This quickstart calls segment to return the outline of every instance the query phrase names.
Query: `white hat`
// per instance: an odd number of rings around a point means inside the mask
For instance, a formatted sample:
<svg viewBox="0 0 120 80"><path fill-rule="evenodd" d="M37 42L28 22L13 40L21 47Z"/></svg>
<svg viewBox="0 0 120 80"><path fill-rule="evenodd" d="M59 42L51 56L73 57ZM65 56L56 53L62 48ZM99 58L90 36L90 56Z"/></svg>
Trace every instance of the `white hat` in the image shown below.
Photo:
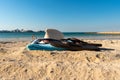
<svg viewBox="0 0 120 80"><path fill-rule="evenodd" d="M56 39L60 40L58 39L63 39L64 37L64 35L59 31L55 29L47 29L45 30L45 34L44 38L49 38Z"/></svg>

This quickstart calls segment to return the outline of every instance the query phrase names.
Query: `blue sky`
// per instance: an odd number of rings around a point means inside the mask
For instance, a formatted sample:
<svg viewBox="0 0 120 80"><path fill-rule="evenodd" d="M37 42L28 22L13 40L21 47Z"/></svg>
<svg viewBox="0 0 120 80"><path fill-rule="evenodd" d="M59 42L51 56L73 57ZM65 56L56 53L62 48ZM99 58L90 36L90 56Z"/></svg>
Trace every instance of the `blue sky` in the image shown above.
<svg viewBox="0 0 120 80"><path fill-rule="evenodd" d="M42 30L43 30L47 28L54 28L59 30L69 32L67 31L74 32L87 32L106 31L120 31L120 0L0 0L0 30L5 29L11 30L16 28L23 29Z"/></svg>

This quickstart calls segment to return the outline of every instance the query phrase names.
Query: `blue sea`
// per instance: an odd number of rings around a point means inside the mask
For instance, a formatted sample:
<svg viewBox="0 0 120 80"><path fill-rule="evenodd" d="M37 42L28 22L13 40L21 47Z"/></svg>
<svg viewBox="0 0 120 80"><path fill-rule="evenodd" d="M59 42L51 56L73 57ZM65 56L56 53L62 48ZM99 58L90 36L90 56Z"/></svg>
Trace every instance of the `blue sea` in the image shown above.
<svg viewBox="0 0 120 80"><path fill-rule="evenodd" d="M31 41L32 39L32 35L34 35L38 38L43 38L45 34L44 32L7 32L9 33L5 32L1 32L3 33L0 33L0 41L12 41L10 40L15 41L22 41L20 40L25 41ZM94 33L82 32L63 32L63 33L65 37L65 38L69 38L73 37L71 38L75 37L73 38L86 39L95 39L99 40L100 38L100 40L113 39L120 39L120 35L114 34L115 35L105 34L98 34Z"/></svg>

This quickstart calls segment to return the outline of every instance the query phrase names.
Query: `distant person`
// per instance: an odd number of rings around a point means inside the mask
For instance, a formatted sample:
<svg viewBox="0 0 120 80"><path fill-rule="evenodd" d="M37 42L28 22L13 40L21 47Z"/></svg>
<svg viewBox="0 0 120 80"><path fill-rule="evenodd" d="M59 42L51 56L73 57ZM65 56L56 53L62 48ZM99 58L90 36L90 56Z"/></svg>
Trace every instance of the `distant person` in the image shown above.
<svg viewBox="0 0 120 80"><path fill-rule="evenodd" d="M32 41L38 38L33 34L32 37Z"/></svg>

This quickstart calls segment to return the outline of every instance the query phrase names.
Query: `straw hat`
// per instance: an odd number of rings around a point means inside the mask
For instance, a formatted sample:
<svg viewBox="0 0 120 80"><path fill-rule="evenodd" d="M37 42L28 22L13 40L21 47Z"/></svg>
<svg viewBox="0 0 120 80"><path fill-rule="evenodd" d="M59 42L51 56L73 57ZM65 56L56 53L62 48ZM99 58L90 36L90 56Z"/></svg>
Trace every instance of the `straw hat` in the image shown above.
<svg viewBox="0 0 120 80"><path fill-rule="evenodd" d="M59 31L55 29L47 29L45 30L45 34L44 38L48 38L57 39L59 40L64 38L64 35Z"/></svg>

